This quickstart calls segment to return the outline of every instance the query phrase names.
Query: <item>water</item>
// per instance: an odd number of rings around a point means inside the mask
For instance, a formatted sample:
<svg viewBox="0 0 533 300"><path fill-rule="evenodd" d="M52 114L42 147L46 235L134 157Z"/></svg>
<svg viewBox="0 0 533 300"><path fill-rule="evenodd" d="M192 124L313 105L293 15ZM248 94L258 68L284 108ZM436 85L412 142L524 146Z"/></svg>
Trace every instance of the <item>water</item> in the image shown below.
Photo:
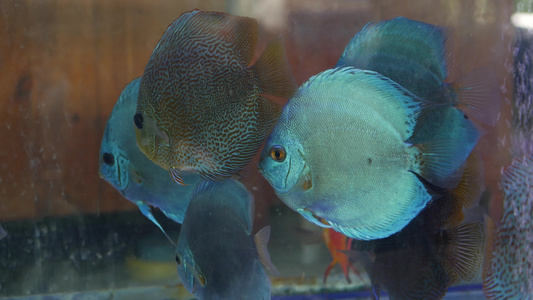
<svg viewBox="0 0 533 300"><path fill-rule="evenodd" d="M358 0L304 1L294 0L160 1L156 3L140 0L25 1L7 0L0 3L0 141L0 297L20 299L188 299L193 297L179 284L173 247L161 232L128 201L98 176L99 148L106 121L123 87L131 80L142 75L150 54L168 25L186 11L196 8L256 17L263 26L260 48L271 38L281 34L284 38L287 55L297 86L312 76L334 66L347 43L366 23L402 16L433 24L453 27L452 65L449 78L450 83L477 67L490 66L494 71L502 102L496 126L484 128L485 133L476 150L483 161L485 190L479 202L498 228L504 208L504 198L500 186L501 168L510 164L514 158L532 153L531 91L532 23L526 14L533 11L532 1L443 0L383 1ZM282 275L272 278L273 299L366 299L371 293L372 265L375 261L375 252L360 250L352 262L360 277L350 271L351 284L347 282L339 266L334 266L325 286L322 275L332 258L320 237L322 230L306 221L282 203L256 169L257 156L241 174L242 181L255 197L254 233L266 225L273 226L269 249L272 260ZM455 282L446 295L448 299L484 299L482 288L483 277L481 268L470 281ZM156 210L155 215L172 239L177 240L180 227ZM297 233L302 228L316 233L319 238L311 242ZM419 258L418 250L405 246L405 257ZM413 264L407 261L396 263L395 268L409 268ZM527 13L520 18L511 16L517 12Z"/></svg>

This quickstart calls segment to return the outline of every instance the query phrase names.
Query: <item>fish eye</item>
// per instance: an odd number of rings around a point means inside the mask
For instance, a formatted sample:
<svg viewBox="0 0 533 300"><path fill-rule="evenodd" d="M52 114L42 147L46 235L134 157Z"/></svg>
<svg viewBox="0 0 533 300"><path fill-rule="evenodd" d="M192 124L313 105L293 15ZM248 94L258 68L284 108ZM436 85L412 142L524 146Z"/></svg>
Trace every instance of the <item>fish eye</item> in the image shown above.
<svg viewBox="0 0 533 300"><path fill-rule="evenodd" d="M273 146L270 150L270 154L272 159L277 162L282 162L285 160L286 154L284 147L277 145L275 146Z"/></svg>
<svg viewBox="0 0 533 300"><path fill-rule="evenodd" d="M141 113L136 113L134 116L134 121L135 125L138 129L142 129L143 125L143 117Z"/></svg>
<svg viewBox="0 0 533 300"><path fill-rule="evenodd" d="M114 158L113 154L106 152L104 153L103 154L102 159L104 163L110 166L113 166L114 162Z"/></svg>
<svg viewBox="0 0 533 300"><path fill-rule="evenodd" d="M180 253L176 253L175 257L176 263L177 261L178 266L181 266L183 262L182 258Z"/></svg>

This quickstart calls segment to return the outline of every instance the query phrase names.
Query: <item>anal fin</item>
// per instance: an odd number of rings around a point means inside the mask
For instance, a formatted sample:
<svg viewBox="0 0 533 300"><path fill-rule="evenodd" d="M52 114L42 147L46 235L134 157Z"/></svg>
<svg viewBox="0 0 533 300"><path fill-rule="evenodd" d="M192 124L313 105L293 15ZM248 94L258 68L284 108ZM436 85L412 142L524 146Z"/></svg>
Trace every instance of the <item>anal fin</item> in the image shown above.
<svg viewBox="0 0 533 300"><path fill-rule="evenodd" d="M155 218L152 213L151 207L147 204L141 201L137 201L136 204L139 208L143 214L145 216L157 226L163 233L171 243L172 245L176 246L172 239L168 236L162 227Z"/></svg>

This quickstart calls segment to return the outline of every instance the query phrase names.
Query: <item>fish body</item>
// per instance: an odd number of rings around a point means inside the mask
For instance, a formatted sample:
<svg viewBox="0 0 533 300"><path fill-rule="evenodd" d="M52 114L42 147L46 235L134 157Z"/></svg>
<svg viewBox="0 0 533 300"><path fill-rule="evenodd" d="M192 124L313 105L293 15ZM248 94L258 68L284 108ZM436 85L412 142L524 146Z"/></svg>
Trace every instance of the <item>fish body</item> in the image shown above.
<svg viewBox="0 0 533 300"><path fill-rule="evenodd" d="M423 180L444 187L455 187L460 179L461 168L466 158L477 141L478 135L476 130L464 141L440 139L421 145L410 144L409 140L416 134L417 123L425 102L389 79L377 73L347 67L323 72L313 77L303 85L284 107L282 115L268 139L261 155L259 170L270 183L283 202L312 222L323 227L330 227L352 238L366 240L384 238L401 230L422 210L432 197Z"/></svg>
<svg viewBox="0 0 533 300"><path fill-rule="evenodd" d="M468 159L464 174L459 185L452 190L438 190L439 197L428 204L425 209L401 231L385 239L370 241L355 241L353 248L373 253L374 260L370 265L369 272L373 288L373 299L379 299L380 290L386 290L391 299L442 299L451 285L461 282L472 281L481 269L487 234L483 219L470 212L479 210L478 201L483 190L482 165L475 155L471 155ZM468 216L464 217L463 211L467 212Z"/></svg>
<svg viewBox="0 0 533 300"><path fill-rule="evenodd" d="M330 228L323 228L323 238L326 245L332 257L332 261L325 271L324 278L324 283L326 283L328 277L331 270L336 264L340 265L342 269L346 279L348 283L352 283L349 277L349 268L351 268L355 273L359 275L359 273L353 266L349 260L349 256L342 252L345 251L350 251L352 242L352 239Z"/></svg>
<svg viewBox="0 0 533 300"><path fill-rule="evenodd" d="M173 182L166 171L148 159L138 148L136 144L135 130L130 126L132 117L135 113L138 93L141 79L137 78L125 87L113 109L106 125L100 150L100 165L99 172L101 177L115 188L127 199L137 205L146 216L161 228L151 213L150 206L157 207L168 217L178 223L182 223L186 209L190 200L190 196L194 190L194 185L180 187ZM202 179L197 175L187 174L185 178L191 183L197 183Z"/></svg>
<svg viewBox="0 0 533 300"><path fill-rule="evenodd" d="M188 171L200 174L204 179L216 181L229 177L241 170L258 150L279 116L282 107L267 99L263 95L290 97L295 89L292 76L284 56L284 49L281 39L271 42L256 62L251 66L258 38L258 22L252 18L232 16L222 13L195 10L184 14L170 25L155 48L148 62L141 81L136 113L133 117L139 148L148 158L169 171L174 181L180 184L188 184L180 173Z"/></svg>
<svg viewBox="0 0 533 300"><path fill-rule="evenodd" d="M261 263L264 263L277 273L270 261L266 247L270 233L270 227L265 227L254 236L252 230L253 199L251 195L242 184L235 180L230 179L222 182L202 182L198 187L193 196L182 225L176 251L176 260L178 264L178 274L185 287L199 299L270 299L270 281Z"/></svg>
<svg viewBox="0 0 533 300"><path fill-rule="evenodd" d="M531 279L533 275L532 251L533 245L533 226L531 221L533 202L533 159L530 155L515 158L512 164L502 170L501 185L504 195L503 213L501 221L488 248L488 255L483 277L483 288L485 295L488 299L526 299L532 296L533 286Z"/></svg>

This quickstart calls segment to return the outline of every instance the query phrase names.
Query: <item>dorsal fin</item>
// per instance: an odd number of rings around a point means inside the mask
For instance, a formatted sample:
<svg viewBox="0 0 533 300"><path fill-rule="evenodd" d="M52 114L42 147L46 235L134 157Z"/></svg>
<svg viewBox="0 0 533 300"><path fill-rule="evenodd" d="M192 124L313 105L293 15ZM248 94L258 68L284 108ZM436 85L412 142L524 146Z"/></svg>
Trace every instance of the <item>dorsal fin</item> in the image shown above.
<svg viewBox="0 0 533 300"><path fill-rule="evenodd" d="M259 33L257 21L253 18L237 16L233 16L226 13L194 10L183 14L179 18L170 25L155 48L152 56L157 53L163 53L171 50L176 47L205 47L214 41L218 44L219 50L225 48L234 52L242 65L247 66L253 57L255 51Z"/></svg>
<svg viewBox="0 0 533 300"><path fill-rule="evenodd" d="M126 101L132 101L132 103L136 103L133 105L135 106L137 101L136 101L139 91L141 81L142 77L141 77L134 79L129 83L124 88L119 97L115 106L119 106ZM133 102L132 99L136 99Z"/></svg>
<svg viewBox="0 0 533 300"><path fill-rule="evenodd" d="M457 95L457 99L455 105L468 116L485 124L493 126L496 122L500 113L501 99L501 95L499 85L493 69L489 67L482 67L472 71L457 81L451 84L451 86Z"/></svg>

